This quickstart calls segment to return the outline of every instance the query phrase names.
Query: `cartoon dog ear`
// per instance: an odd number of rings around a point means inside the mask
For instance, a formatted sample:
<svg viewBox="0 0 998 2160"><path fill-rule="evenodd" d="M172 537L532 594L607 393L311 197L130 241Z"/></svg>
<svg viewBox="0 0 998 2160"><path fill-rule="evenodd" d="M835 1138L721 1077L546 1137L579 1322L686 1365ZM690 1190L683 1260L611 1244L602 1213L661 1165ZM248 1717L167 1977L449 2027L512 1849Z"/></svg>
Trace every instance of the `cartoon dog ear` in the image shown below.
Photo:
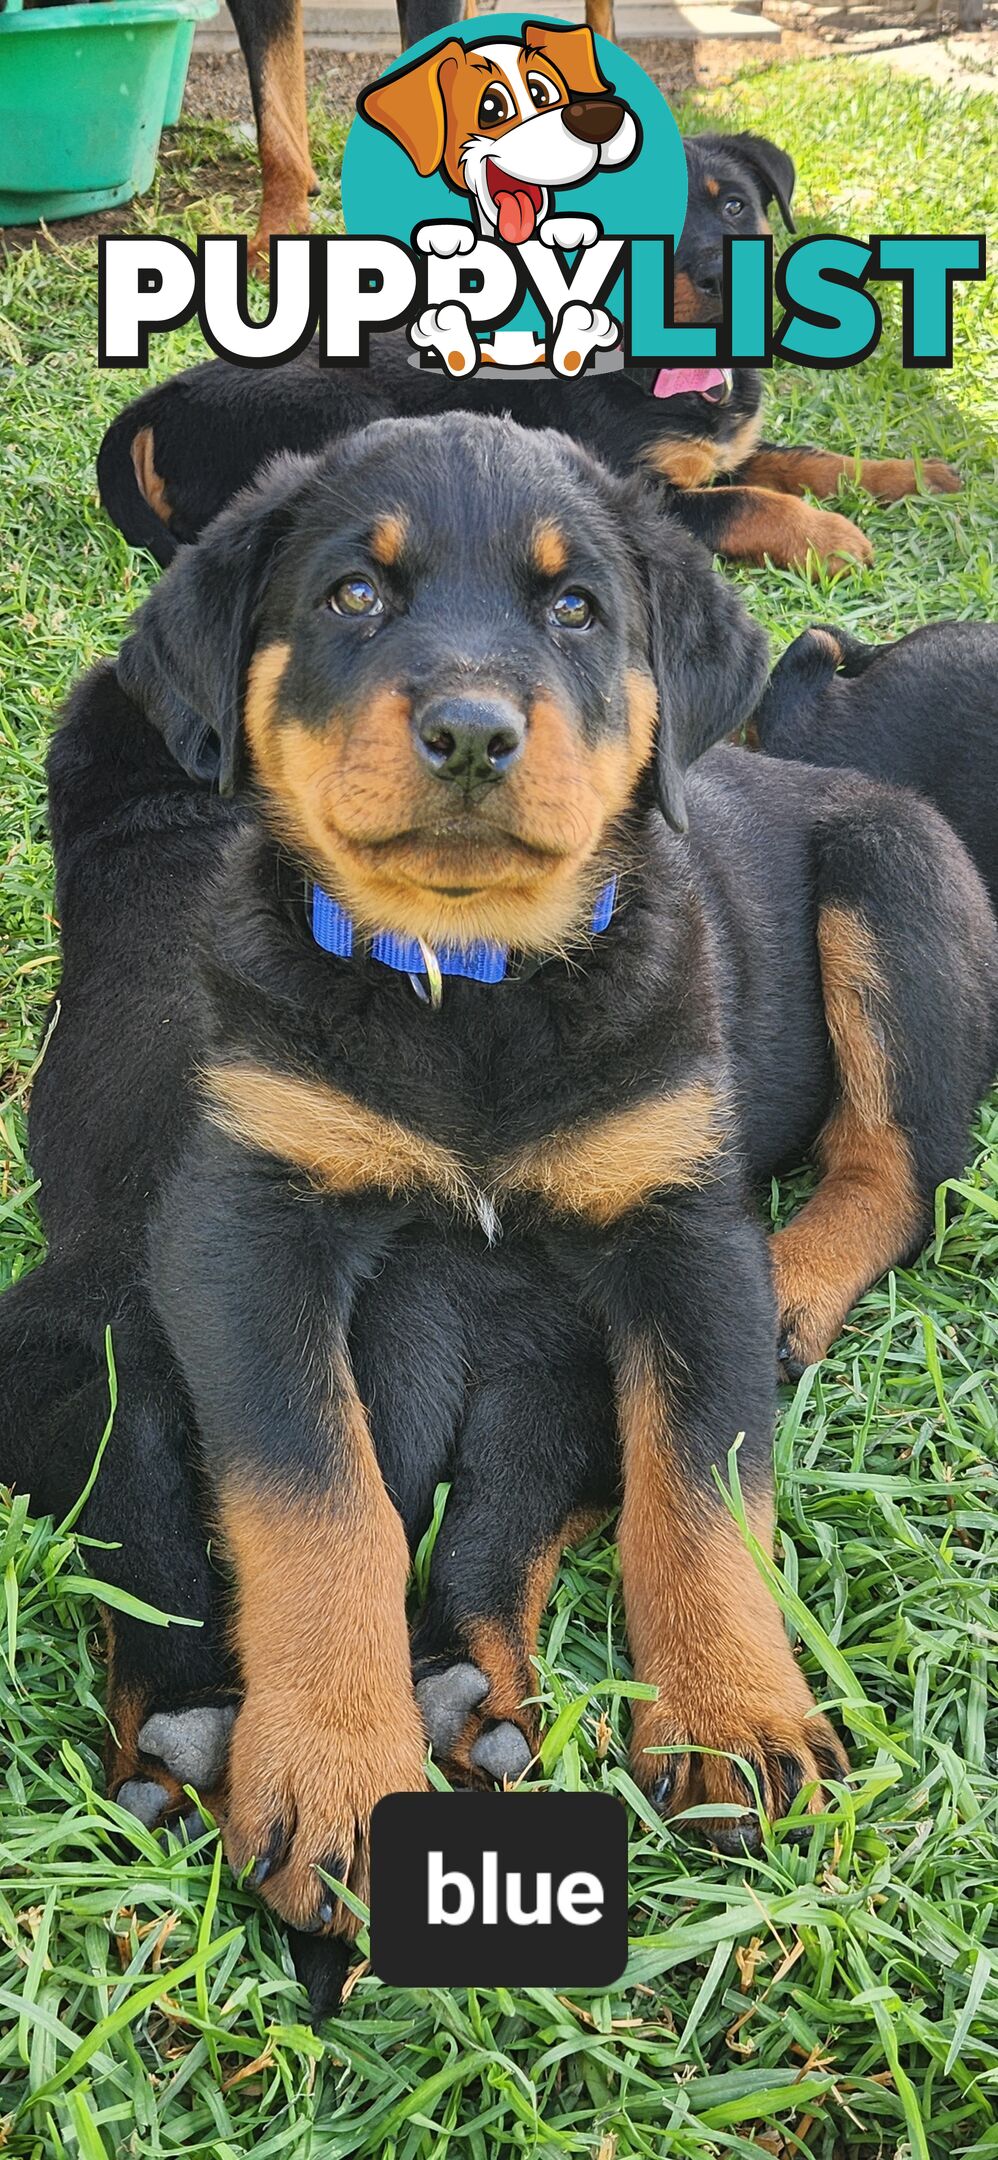
<svg viewBox="0 0 998 2160"><path fill-rule="evenodd" d="M428 177L438 170L444 156L447 116L445 98L457 64L468 64L464 46L453 38L439 50L359 92L357 109L366 120L392 137L404 149L421 177Z"/></svg>
<svg viewBox="0 0 998 2160"><path fill-rule="evenodd" d="M547 24L529 23L523 27L523 42L528 55L532 52L542 53L557 69L573 97L605 95L612 87L603 76L598 65L593 35L587 25L561 29Z"/></svg>
<svg viewBox="0 0 998 2160"><path fill-rule="evenodd" d="M731 154L749 167L761 189L765 208L775 199L787 232L796 232L791 206L796 179L795 165L789 154L767 139L748 131L723 139Z"/></svg>
<svg viewBox="0 0 998 2160"><path fill-rule="evenodd" d="M768 642L761 628L752 621L735 591L713 567L709 553L668 513L649 505L646 492L630 525L641 550L641 566L647 597L648 661L658 698L658 731L652 779L656 801L667 822L678 832L687 830L683 771L713 744L741 726L755 709L766 683L769 661Z"/></svg>
<svg viewBox="0 0 998 2160"><path fill-rule="evenodd" d="M222 794L231 793L238 774L244 684L254 647L257 611L279 543L289 529L296 502L315 467L315 460L286 456L274 461L260 483L245 491L208 527L199 543L183 549L144 603L119 654L116 671L123 688L163 735L172 754L192 779L216 784Z"/></svg>

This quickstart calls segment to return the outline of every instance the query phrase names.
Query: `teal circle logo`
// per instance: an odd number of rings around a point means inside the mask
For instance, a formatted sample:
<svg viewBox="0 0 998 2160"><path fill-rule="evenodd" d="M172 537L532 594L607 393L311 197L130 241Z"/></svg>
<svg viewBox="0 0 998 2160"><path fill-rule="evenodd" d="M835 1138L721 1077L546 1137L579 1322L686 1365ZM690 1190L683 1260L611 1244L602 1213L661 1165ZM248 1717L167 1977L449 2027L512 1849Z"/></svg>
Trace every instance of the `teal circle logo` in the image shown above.
<svg viewBox="0 0 998 2160"><path fill-rule="evenodd" d="M604 82L634 118L640 135L634 157L620 167L598 163L588 180L551 187L554 212L597 218L606 233L666 235L677 243L687 212L687 161L676 122L655 83L620 46L550 18L528 15L478 15L425 38L381 72L380 85L414 73L451 40L467 48L498 48L508 42L512 66L528 30L553 30L553 53L566 34L588 39ZM404 145L358 113L350 128L343 157L343 217L348 233L381 233L405 243L422 222L473 217L473 203L468 193L449 185L439 166L423 174ZM436 96L441 122L441 152L448 123L460 123L460 112L447 110L447 81ZM568 94L578 88L568 77Z"/></svg>
<svg viewBox="0 0 998 2160"><path fill-rule="evenodd" d="M501 13L458 22L409 49L381 73L379 85L403 76L413 77L444 45L495 49L509 44L507 67L517 65L517 48L523 48L525 31L552 31L551 52L557 66L565 36L587 38L608 91L633 115L639 137L636 151L623 166L598 163L590 176L579 183L551 181L550 192L554 213L597 218L606 234L680 237L686 213L687 171L682 138L662 93L634 59L603 37L533 14ZM473 219L473 197L448 182L440 166L421 172L404 144L359 112L348 134L343 163L342 196L345 227L349 234L379 234L409 243L414 228L425 222ZM461 126L461 110L448 111L449 85L445 80L431 101L438 114L440 150L444 152L447 128ZM563 63L569 95L578 87L571 79L571 60L566 51ZM418 145L424 167L430 156ZM472 128L477 115L468 111Z"/></svg>
<svg viewBox="0 0 998 2160"><path fill-rule="evenodd" d="M481 242L505 249L514 298L500 319L506 327L476 342L468 316L455 303L428 310L409 332L414 344L447 353L452 372L467 371L479 357L508 368L553 362L559 374L618 366L625 284L610 240L679 238L686 215L687 167L679 130L661 92L632 58L587 28L523 13L465 20L411 48L362 92L343 158L342 200L348 235L379 235L443 258L467 254ZM531 284L553 263L556 249L579 287L579 304L561 304L553 344ZM604 285L599 283L600 255L610 260ZM583 291L591 270L598 289Z"/></svg>

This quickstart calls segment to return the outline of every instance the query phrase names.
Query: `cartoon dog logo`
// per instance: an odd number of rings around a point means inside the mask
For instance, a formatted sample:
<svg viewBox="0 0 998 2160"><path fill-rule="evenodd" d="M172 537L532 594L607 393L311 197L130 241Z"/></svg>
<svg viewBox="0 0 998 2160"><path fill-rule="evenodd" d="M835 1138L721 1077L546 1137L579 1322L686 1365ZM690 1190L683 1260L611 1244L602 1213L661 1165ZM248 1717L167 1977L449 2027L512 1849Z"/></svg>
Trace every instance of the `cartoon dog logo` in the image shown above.
<svg viewBox="0 0 998 2160"><path fill-rule="evenodd" d="M453 38L425 57L361 92L357 107L366 119L400 144L423 179L439 172L454 192L469 197L475 223L424 225L417 238L424 251L442 255L471 252L478 238L499 238L509 247L523 247L535 239L548 246L572 250L593 245L602 230L594 218L553 214L552 191L580 185L600 169L629 165L641 145L639 123L602 74L590 28L526 24L521 37L497 36L467 45ZM595 347L616 343L618 327L604 310L577 302L566 307L557 325L555 366L571 344L576 371ZM446 362L456 374L477 361L477 352L465 350L470 333L466 312L453 303L421 317L412 334L415 342L451 351ZM510 365L543 362L544 350L529 332L499 332L483 355Z"/></svg>

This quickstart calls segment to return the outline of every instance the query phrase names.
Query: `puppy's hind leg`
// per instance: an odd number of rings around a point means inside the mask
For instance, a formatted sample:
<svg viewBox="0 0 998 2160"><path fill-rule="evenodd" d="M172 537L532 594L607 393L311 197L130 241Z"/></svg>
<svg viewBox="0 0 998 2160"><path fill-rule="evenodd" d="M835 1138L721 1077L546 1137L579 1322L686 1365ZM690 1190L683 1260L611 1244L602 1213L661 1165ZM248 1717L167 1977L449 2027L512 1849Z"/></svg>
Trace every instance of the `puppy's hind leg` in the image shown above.
<svg viewBox="0 0 998 2160"><path fill-rule="evenodd" d="M974 1107L993 1076L998 1049L998 934L983 888L954 833L926 806L890 791L851 799L846 782L840 804L819 833L817 938L825 1012L834 1065L834 1095L817 1147L820 1182L805 1208L772 1240L771 1251L780 1312L781 1362L791 1379L825 1355L855 1302L885 1271L914 1257L930 1229L936 1185L959 1172L967 1156Z"/></svg>
<svg viewBox="0 0 998 2160"><path fill-rule="evenodd" d="M534 1664L539 1628L563 1550L583 1538L616 1499L617 1463L614 1415L609 1377L596 1357L554 1367L527 1366L486 1382L473 1397L460 1442L455 1482L434 1552L427 1605L413 1635L413 1661L417 1698L434 1753L451 1776L461 1782L502 1784L523 1774L536 1751L539 1735Z"/></svg>

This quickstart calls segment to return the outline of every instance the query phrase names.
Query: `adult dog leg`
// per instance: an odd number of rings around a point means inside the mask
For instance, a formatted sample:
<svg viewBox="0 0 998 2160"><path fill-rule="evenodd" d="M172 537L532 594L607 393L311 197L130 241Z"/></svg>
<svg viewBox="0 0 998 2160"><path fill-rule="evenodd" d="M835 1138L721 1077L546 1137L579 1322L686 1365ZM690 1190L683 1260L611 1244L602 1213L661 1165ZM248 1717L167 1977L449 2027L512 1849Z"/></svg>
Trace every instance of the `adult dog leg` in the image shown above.
<svg viewBox="0 0 998 2160"><path fill-rule="evenodd" d="M317 184L309 153L302 0L232 0L231 10L248 71L256 121L264 189L257 227L249 249L251 267L267 270L270 236L306 232L309 224L308 197Z"/></svg>

